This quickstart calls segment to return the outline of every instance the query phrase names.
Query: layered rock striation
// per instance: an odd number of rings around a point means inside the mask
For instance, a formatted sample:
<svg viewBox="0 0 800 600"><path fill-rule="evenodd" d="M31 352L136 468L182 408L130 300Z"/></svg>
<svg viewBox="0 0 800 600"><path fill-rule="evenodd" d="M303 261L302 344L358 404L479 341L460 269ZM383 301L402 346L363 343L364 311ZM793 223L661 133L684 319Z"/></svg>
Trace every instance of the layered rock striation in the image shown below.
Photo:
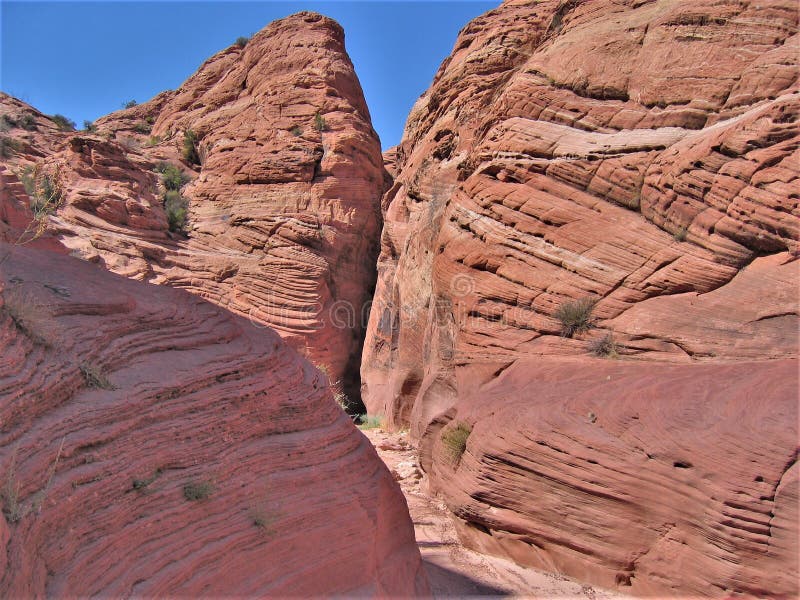
<svg viewBox="0 0 800 600"><path fill-rule="evenodd" d="M797 12L792 2L563 1L529 3L511 0L469 23L409 117L402 143L385 157L396 178L383 200L384 220L377 285L362 362L362 396L369 411L417 435L433 489L442 490L451 509L465 520L465 540L521 560L635 592L688 594L761 593L796 594L796 551L785 535L798 525L793 503L797 436L798 227ZM695 470L650 461L639 449L655 442L659 450L651 454L698 466ZM624 374L626 385L600 385L575 393L590 372L597 382ZM463 461L453 464L447 446L468 435ZM687 507L659 489L681 490L697 503ZM695 419L711 432L699 437L685 432ZM614 451L609 463L593 455L601 443ZM561 534L553 533L555 515L569 515ZM609 505L608 516L589 508L595 498ZM622 526L635 516L635 533ZM791 575L764 579L763 572ZM714 476L715 461L726 462ZM597 424L584 423L593 411Z"/></svg>
<svg viewBox="0 0 800 600"><path fill-rule="evenodd" d="M327 380L274 333L184 291L132 281L59 253L0 243L0 497L3 513L0 523L0 593L3 597L176 596L414 596L428 591L405 502L399 488L367 440L335 403Z"/></svg>
<svg viewBox="0 0 800 600"><path fill-rule="evenodd" d="M358 371L367 303L373 290L381 219L379 202L385 188L383 160L360 85L344 46L344 33L337 23L316 13L300 13L272 23L242 46L236 44L211 57L178 89L98 120L91 130L78 133L60 132L52 121L8 96L2 96L3 111L16 121L23 114L37 115L37 132L14 128L9 132L19 141L6 168L13 174L32 166L58 174L64 201L47 225L75 255L130 278L182 288L275 330L329 372L332 381L340 379L356 401L359 387ZM179 167L182 177L160 175L166 164Z"/></svg>

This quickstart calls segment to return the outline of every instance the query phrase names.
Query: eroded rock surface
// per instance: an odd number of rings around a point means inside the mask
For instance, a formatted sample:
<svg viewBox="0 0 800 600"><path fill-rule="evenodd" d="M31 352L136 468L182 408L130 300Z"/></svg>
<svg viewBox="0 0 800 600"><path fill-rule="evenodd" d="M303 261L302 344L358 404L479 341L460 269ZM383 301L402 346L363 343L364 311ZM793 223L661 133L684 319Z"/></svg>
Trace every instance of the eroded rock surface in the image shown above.
<svg viewBox="0 0 800 600"><path fill-rule="evenodd" d="M798 593L790 577L765 580L761 573L798 573L785 542L773 540L758 513L797 529L797 516L783 500L773 505L774 494L747 488L757 475L780 486L782 470L795 453L798 343L798 163L797 10L793 2L700 2L656 1L520 2L511 0L471 22L412 111L400 147L385 157L396 178L383 200L384 218L378 281L362 364L362 396L370 413L383 415L392 426L409 426L434 467L444 424L467 417L475 428L468 445L469 455L493 464L497 452L525 461L496 471L461 465L455 472L431 472L455 513L469 515L469 543L599 583L663 594ZM719 460L733 463L710 482L684 484L685 469L669 467L658 485L684 490L698 502L690 517L681 517L682 504L648 488L635 498L631 478L659 479L644 462L618 425L612 434L618 477L590 464L559 494L560 511L539 512L536 499L553 480L530 464L550 459L552 472L572 469L573 455L547 450L561 428L575 436L576 447L594 447L592 434L540 416L546 406L560 414L577 401L570 381L584 370L642 369L642 379L657 392L638 410L663 450L705 467L690 472L701 478ZM586 487L596 486L642 523L631 544L624 541L623 518L579 515ZM687 437L681 410L686 405L739 451L727 457L712 450L716 439ZM593 302L587 329L568 336L558 312L578 300ZM541 391L532 357L565 361L561 385ZM592 393L598 406L640 401L639 393L599 388ZM475 387L501 381L509 368L518 373L514 390L493 395ZM670 369L702 382L698 396L687 387L670 388ZM571 518L557 542L545 530L556 513ZM732 402L743 416L752 397L758 413L717 423ZM487 507L473 508L488 497L505 511L500 523ZM762 420L776 429L763 460ZM772 376L783 382L761 396L760 385ZM605 536L621 550L607 553L597 536ZM742 383L740 392L726 387L727 378ZM592 350L608 356L596 366ZM504 420L489 432L486 419ZM512 532L499 542L495 531ZM506 539L524 537L522 547Z"/></svg>
<svg viewBox="0 0 800 600"><path fill-rule="evenodd" d="M407 596L428 592L403 495L372 447L335 403L325 377L274 334L184 291L131 281L74 258L50 252L0 243L0 475L3 516L0 521L0 593L3 597L174 596L311 596L346 595Z"/></svg>
<svg viewBox="0 0 800 600"><path fill-rule="evenodd" d="M25 112L38 115L38 132L12 128L8 135L24 140L7 161L12 174L34 163L57 173L64 192L63 205L48 225L76 255L131 278L180 287L275 330L329 371L332 381L345 377L344 386L356 397L365 305L373 290L381 219L379 204L385 186L382 154L358 80L344 48L344 33L336 22L315 13L300 13L270 24L243 47L235 45L211 57L178 90L161 93L150 101L99 119L91 132L59 132L50 119L4 95L3 111L14 118ZM154 170L164 161L180 167L188 181L179 192L189 204L184 233L171 233L164 207L165 184ZM183 153L186 143L197 155Z"/></svg>

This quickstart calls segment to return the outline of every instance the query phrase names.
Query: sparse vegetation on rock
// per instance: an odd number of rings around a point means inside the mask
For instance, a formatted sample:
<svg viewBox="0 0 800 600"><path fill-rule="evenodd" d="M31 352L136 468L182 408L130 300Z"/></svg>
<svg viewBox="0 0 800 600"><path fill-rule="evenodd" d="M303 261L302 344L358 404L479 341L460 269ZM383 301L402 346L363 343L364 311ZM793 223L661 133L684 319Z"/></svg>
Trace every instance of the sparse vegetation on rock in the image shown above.
<svg viewBox="0 0 800 600"><path fill-rule="evenodd" d="M447 454L455 466L460 462L462 456L465 451L467 442L472 430L471 426L464 422L460 422L455 425L446 427L442 430L441 439Z"/></svg>
<svg viewBox="0 0 800 600"><path fill-rule="evenodd" d="M554 315L561 323L561 333L563 337L571 338L576 334L582 333L588 330L591 326L591 314L596 303L596 299L588 297L566 302L557 309Z"/></svg>
<svg viewBox="0 0 800 600"><path fill-rule="evenodd" d="M182 154L184 159L191 164L198 165L200 164L200 157L197 148L197 137L194 131L188 128L184 133Z"/></svg>
<svg viewBox="0 0 800 600"><path fill-rule="evenodd" d="M193 501L203 500L210 497L214 490L213 485L207 481L191 481L183 486L183 495L186 500Z"/></svg>
<svg viewBox="0 0 800 600"><path fill-rule="evenodd" d="M55 114L50 117L52 121L56 123L60 130L65 131L74 131L76 128L76 123L65 116L60 114Z"/></svg>

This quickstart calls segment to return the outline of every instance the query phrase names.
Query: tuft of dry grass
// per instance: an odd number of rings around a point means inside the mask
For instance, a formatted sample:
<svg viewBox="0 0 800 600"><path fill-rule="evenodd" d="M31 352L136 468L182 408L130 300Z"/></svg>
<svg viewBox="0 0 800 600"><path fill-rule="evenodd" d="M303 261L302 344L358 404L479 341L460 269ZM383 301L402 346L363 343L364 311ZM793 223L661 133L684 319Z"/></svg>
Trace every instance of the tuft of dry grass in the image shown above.
<svg viewBox="0 0 800 600"><path fill-rule="evenodd" d="M8 316L19 332L36 344L48 348L52 347L55 339L55 321L49 310L43 305L37 302L33 296L16 288L5 289L3 296L3 303L0 312Z"/></svg>
<svg viewBox="0 0 800 600"><path fill-rule="evenodd" d="M618 356L617 346L613 338L613 334L609 332L605 336L593 340L589 345L589 349L594 355L599 357L614 358Z"/></svg>
<svg viewBox="0 0 800 600"><path fill-rule="evenodd" d="M441 440L449 457L454 465L458 465L466 449L467 440L470 435L472 430L471 426L464 422L460 422L452 427L446 427L441 434Z"/></svg>
<svg viewBox="0 0 800 600"><path fill-rule="evenodd" d="M79 369L87 386L93 388L108 390L112 390L117 389L107 378L100 367L93 364L85 363L79 364Z"/></svg>
<svg viewBox="0 0 800 600"><path fill-rule="evenodd" d="M556 310L554 316L562 323L561 332L563 337L572 338L575 334L584 332L591 328L591 314L596 303L596 299L587 297L564 303Z"/></svg>

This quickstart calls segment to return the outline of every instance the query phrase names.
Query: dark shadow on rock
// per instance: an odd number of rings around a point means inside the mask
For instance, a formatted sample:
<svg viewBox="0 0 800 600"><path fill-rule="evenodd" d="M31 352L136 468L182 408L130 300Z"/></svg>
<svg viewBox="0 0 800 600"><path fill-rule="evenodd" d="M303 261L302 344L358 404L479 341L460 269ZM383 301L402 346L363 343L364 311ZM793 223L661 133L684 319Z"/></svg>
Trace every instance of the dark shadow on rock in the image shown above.
<svg viewBox="0 0 800 600"><path fill-rule="evenodd" d="M494 597L507 597L511 595L510 591L480 582L464 574L435 564L423 558L423 563L431 588L434 597L456 597L461 598Z"/></svg>

